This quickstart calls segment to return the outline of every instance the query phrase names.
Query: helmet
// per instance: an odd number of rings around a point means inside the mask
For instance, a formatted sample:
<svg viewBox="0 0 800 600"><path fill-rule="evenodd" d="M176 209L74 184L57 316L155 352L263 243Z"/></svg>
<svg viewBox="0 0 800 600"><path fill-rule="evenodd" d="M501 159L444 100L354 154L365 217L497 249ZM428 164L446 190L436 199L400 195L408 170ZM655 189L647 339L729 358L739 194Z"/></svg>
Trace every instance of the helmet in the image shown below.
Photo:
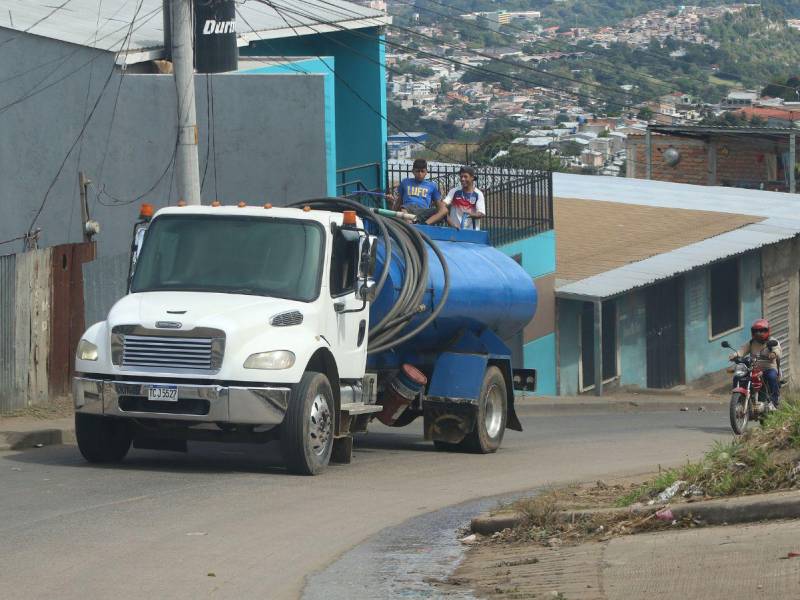
<svg viewBox="0 0 800 600"><path fill-rule="evenodd" d="M759 319L754 321L751 327L751 334L753 339L757 341L764 342L768 341L770 337L770 327L769 322L765 319Z"/></svg>

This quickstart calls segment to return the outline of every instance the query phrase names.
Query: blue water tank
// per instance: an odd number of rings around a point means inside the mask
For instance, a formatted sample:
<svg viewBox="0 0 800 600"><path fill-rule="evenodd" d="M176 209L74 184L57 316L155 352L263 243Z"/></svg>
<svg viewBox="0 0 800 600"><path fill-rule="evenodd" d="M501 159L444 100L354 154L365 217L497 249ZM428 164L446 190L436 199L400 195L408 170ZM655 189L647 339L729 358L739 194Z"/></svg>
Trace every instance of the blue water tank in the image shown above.
<svg viewBox="0 0 800 600"><path fill-rule="evenodd" d="M516 261L488 244L488 233L479 231L461 231L441 227L419 226L436 243L446 259L450 274L450 292L444 308L437 318L416 336L396 349L398 355L410 350L415 353L446 350L460 331L467 329L479 335L487 328L503 339L508 340L518 333L534 316L537 305L537 292L532 279ZM388 312L396 300L402 281L405 267L402 255L394 248L388 280L370 308L370 324L376 324ZM404 331L409 331L429 314L442 296L444 285L443 271L436 255L430 248L428 252L429 266L428 289L423 300L428 310L416 317ZM385 253L379 245L376 273L380 273L383 267Z"/></svg>

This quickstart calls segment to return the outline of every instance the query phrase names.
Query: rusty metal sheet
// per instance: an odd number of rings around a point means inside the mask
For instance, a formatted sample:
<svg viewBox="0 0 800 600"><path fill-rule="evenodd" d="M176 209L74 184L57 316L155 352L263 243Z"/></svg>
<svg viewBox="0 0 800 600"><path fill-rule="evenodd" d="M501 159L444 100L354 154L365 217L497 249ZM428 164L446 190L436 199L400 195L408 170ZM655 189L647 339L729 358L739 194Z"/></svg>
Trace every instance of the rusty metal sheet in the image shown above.
<svg viewBox="0 0 800 600"><path fill-rule="evenodd" d="M16 295L16 255L8 255L0 257L0 414L11 412L16 406L18 391L16 387L15 367L16 363L15 327L16 317L15 301Z"/></svg>
<svg viewBox="0 0 800 600"><path fill-rule="evenodd" d="M84 330L84 313L82 263L94 257L94 245L90 243L79 243L58 245L50 248L51 256L51 292L50 332L48 370L49 389L52 399L69 393L74 364L73 357L79 339Z"/></svg>

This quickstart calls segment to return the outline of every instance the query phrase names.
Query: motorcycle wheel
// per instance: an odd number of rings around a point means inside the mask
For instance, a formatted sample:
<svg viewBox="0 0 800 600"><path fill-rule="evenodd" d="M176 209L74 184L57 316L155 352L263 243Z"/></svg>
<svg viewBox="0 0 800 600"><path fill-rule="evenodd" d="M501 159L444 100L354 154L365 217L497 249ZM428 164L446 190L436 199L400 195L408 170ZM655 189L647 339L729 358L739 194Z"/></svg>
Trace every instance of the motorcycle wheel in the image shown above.
<svg viewBox="0 0 800 600"><path fill-rule="evenodd" d="M743 434L748 422L748 413L747 400L745 395L738 392L734 392L731 397L729 406L730 424L735 434L739 435Z"/></svg>

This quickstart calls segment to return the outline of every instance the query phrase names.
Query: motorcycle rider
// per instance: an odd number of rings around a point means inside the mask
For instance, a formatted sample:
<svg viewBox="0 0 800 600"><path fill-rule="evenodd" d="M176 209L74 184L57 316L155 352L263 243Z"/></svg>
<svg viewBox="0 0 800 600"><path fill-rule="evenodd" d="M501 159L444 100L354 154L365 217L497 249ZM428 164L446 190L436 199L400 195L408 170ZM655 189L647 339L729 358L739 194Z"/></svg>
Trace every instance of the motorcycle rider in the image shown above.
<svg viewBox="0 0 800 600"><path fill-rule="evenodd" d="M768 321L762 318L754 321L751 327L751 339L741 346L737 353L729 355L731 361L737 356L745 356L751 354L756 357L755 367L762 369L762 374L768 388L773 408L777 408L780 401L779 368L781 353L781 348L778 340L770 336L770 326ZM771 349L768 344L772 339L776 343Z"/></svg>

